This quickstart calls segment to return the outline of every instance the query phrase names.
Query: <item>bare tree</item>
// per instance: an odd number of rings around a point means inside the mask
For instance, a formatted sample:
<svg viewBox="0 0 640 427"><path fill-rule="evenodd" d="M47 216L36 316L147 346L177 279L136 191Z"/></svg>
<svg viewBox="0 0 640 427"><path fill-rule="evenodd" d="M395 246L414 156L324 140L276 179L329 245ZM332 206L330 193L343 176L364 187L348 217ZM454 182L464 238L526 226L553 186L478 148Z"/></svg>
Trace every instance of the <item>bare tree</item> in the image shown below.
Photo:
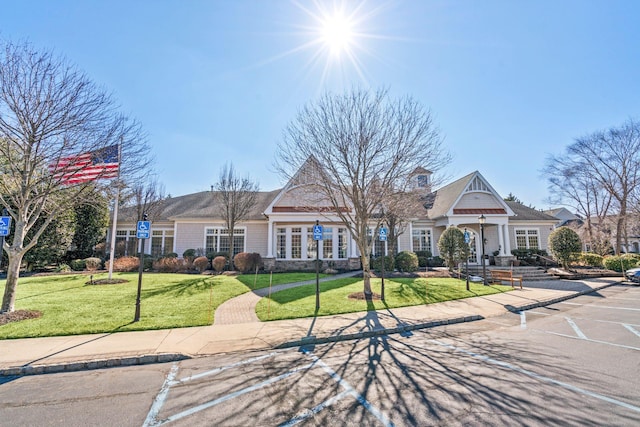
<svg viewBox="0 0 640 427"><path fill-rule="evenodd" d="M627 216L630 209L629 202L633 203L633 197L638 194L640 187L640 125L633 120L629 120L621 126L612 128L605 131L599 131L577 139L574 143L567 147L565 155L565 163L577 169L573 172L583 176L582 185L591 185L591 190L604 191L616 205L617 209L615 252L620 254L622 246L622 241L625 231ZM580 188L584 195L590 191L585 188Z"/></svg>
<svg viewBox="0 0 640 427"><path fill-rule="evenodd" d="M558 204L570 207L579 215L584 218L585 239L594 252L604 255L608 252L610 245L602 243L609 240L603 232L603 227L606 222L607 217L615 207L612 202L612 195L595 178L587 166L579 159L563 156L552 156L547 159L546 165L543 171L547 175L549 184L548 188L551 194L549 201L554 204Z"/></svg>
<svg viewBox="0 0 640 427"><path fill-rule="evenodd" d="M258 183L252 180L248 177L241 178L236 173L232 163L228 163L221 169L219 180L214 186L216 191L215 196L216 205L220 215L224 222L229 234L229 249L230 265L233 270L234 240L234 230L237 224L242 221L247 219L252 209L256 204L259 187Z"/></svg>
<svg viewBox="0 0 640 427"><path fill-rule="evenodd" d="M126 205L133 205L136 210L136 218L140 220L146 213L149 220L153 222L160 215L165 195L165 190L164 185L159 182L156 176L148 175L145 180L131 185L123 198L127 199Z"/></svg>
<svg viewBox="0 0 640 427"><path fill-rule="evenodd" d="M315 182L314 191L308 194L313 198L322 199L344 223L358 246L363 272L365 296L371 297L370 270L370 256L373 243L368 230L378 228L383 218L382 207L395 212L389 204L394 202L394 194L403 192L410 184L413 171L418 167L424 167L435 172L448 163L450 158L442 149L442 140L429 112L411 98L390 99L387 89L374 93L355 89L342 95L326 94L317 103L307 105L285 129L283 142L279 146L276 168L284 177L289 178L307 161L307 167L315 166L318 170L313 178Z"/></svg>
<svg viewBox="0 0 640 427"><path fill-rule="evenodd" d="M0 42L0 168L0 204L7 209L15 224L13 235L5 241L3 248L7 253L9 262L1 312L9 312L14 310L20 266L25 253L38 244L38 239L57 214L84 199L91 201L90 194L98 181L85 181L71 182L58 174L58 167L66 160L82 154L90 156L116 145L121 148L120 174L124 181L146 169L150 161L146 154L148 150L139 124L117 113L115 103L108 94L98 88L82 73L61 58L54 57L50 52L37 50L27 43L17 44ZM92 166L92 160L83 165L75 162L73 173L79 175ZM92 179L102 178L102 174L97 172ZM46 221L37 221L42 215Z"/></svg>

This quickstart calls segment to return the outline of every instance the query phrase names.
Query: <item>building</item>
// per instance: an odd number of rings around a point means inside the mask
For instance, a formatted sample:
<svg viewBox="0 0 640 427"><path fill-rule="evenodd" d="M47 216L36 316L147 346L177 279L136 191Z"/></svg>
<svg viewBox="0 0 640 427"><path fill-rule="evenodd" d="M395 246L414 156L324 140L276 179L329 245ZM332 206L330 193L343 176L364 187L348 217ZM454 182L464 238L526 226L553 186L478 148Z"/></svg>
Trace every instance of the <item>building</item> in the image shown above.
<svg viewBox="0 0 640 427"><path fill-rule="evenodd" d="M484 253L493 256L497 265L508 265L513 258L511 249L547 249L548 237L558 222L557 218L515 202L505 202L477 170L434 191L430 188L430 171L421 169L416 171L415 186L421 198L412 200L414 207L406 226L397 232L397 251L430 251L434 256L438 256L437 240L447 227L456 226L469 232L471 250L470 263L480 264L482 251L481 231L485 238ZM234 252L258 252L265 262L265 268L276 271L313 269L316 256L316 243L313 239L313 227L318 220L324 227L319 257L335 268L356 269L361 268L358 249L347 228L332 208L319 200L315 203L311 202L309 187L314 185L312 173L306 173L303 167L283 189L258 193L258 200L248 219L239 224L234 233ZM181 255L186 249L195 249L203 254L229 251L229 233L216 211L214 191L205 191L164 200L152 224L151 245L147 243L145 252L158 256L171 252ZM132 217L133 209L123 209L117 223L116 239L120 253L134 254L136 241L136 218ZM376 240L373 251L376 256L389 251L389 243ZM480 229L479 216L485 217L484 230Z"/></svg>

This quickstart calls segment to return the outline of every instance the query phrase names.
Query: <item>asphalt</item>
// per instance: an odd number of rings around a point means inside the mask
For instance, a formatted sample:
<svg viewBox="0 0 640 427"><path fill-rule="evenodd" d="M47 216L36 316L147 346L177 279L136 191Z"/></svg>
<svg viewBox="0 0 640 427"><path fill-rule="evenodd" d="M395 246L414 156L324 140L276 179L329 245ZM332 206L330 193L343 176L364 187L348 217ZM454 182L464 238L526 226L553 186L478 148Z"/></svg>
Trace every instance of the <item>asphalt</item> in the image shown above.
<svg viewBox="0 0 640 427"><path fill-rule="evenodd" d="M213 325L209 326L160 330L6 340L0 340L0 376L18 376L167 362L222 353L283 348L359 339L380 335L405 333L409 331L478 320L552 304L623 282L621 276L583 280L559 280L524 282L524 288L504 293L433 304L330 316L277 321L260 322L250 310L263 295L259 292L246 294L231 300L219 307ZM298 282L281 287L300 286Z"/></svg>

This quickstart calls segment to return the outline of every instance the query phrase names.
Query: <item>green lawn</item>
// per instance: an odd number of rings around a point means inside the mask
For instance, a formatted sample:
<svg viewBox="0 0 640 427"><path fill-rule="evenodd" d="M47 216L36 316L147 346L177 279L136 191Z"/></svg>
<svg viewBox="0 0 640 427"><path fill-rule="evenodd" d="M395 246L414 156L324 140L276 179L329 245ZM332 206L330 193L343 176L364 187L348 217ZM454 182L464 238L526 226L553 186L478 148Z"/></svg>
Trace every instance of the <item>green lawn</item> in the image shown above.
<svg viewBox="0 0 640 427"><path fill-rule="evenodd" d="M334 314L357 312L370 310L420 305L503 292L511 290L511 286L494 285L490 286L470 283L470 291L466 291L466 281L450 278L401 278L385 280L385 302L378 300L370 302L348 298L351 293L363 292L363 279L355 278L346 278L319 284L321 291L319 316ZM270 298L263 298L258 304L256 310L258 317L262 320L276 320L307 317L315 316L315 284L289 289L275 293ZM375 293L381 293L381 279L372 279L372 288Z"/></svg>
<svg viewBox="0 0 640 427"><path fill-rule="evenodd" d="M279 273L271 275L262 273L263 274L249 274L241 275L237 277L241 282L251 289L257 289L269 287L270 283L274 286L281 284L285 284L315 280L316 277L316 273ZM326 274L319 274L320 278L326 277Z"/></svg>
<svg viewBox="0 0 640 427"><path fill-rule="evenodd" d="M35 310L42 312L43 317L0 325L0 339L68 335L122 331L159 329L208 325L212 323L216 308L227 300L256 288L269 286L270 275L259 274L254 288L255 275L225 276L209 276L182 274L144 273L143 278L140 321L133 324L138 278L138 273L115 273L113 277L127 279L128 283L108 285L86 285L90 278L86 275L67 275L20 278L17 291L16 309ZM273 285L315 279L315 273L279 273L272 276ZM106 278L107 274L95 274L94 280Z"/></svg>

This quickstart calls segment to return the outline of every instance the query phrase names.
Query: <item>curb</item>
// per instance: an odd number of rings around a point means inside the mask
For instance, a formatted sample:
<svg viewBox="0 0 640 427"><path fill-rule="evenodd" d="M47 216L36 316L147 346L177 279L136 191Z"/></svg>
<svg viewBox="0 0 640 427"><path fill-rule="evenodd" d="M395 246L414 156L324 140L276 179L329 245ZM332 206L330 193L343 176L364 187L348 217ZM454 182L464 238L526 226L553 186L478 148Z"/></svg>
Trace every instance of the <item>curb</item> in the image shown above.
<svg viewBox="0 0 640 427"><path fill-rule="evenodd" d="M475 321L484 319L484 317L479 315L474 315L450 319L433 321L423 323L402 325L394 328L380 328L364 332L341 335L335 335L326 337L318 338L314 336L309 336L298 340L286 342L273 347L279 349L320 344L332 343L344 341L355 340L374 337L383 335L402 334L415 330L423 329L446 325Z"/></svg>
<svg viewBox="0 0 640 427"><path fill-rule="evenodd" d="M382 335L401 334L415 330L425 329L440 326L475 321L485 319L480 315L468 316L408 325L402 325L395 328L382 329L382 328L364 332L318 338L312 335L298 340L286 342L274 347L277 349L306 346L318 344L334 343L343 341L354 340L373 337ZM595 288L578 292L549 300L529 304L518 307L510 306L504 306L508 311L513 313L517 313L535 308L554 304L580 296L599 291L599 290L622 283L623 282L614 282Z"/></svg>
<svg viewBox="0 0 640 427"><path fill-rule="evenodd" d="M0 377L11 377L91 370L109 368L164 363L189 359L193 357L179 352L128 357L121 357L109 359L93 359L89 361L82 361L45 365L29 365L0 369ZM362 339L385 335L406 334L412 331L442 326L482 320L485 316L477 315L459 317L413 324L401 324L394 328L380 328L368 331L348 334L323 337L308 336L298 340L284 342L273 347L275 349L281 349ZM510 312L515 313L554 304L580 296L595 292L608 287L628 283L622 282L613 282L602 286L551 299L517 307L511 306L504 306Z"/></svg>
<svg viewBox="0 0 640 427"><path fill-rule="evenodd" d="M123 357L108 359L94 359L90 361L83 361L46 365L26 365L10 368L0 369L0 377L11 377L57 373L81 371L108 368L163 363L189 359L192 357L178 353L169 353L167 354L155 354L131 357Z"/></svg>
<svg viewBox="0 0 640 427"><path fill-rule="evenodd" d="M504 307L511 312L517 313L535 308L541 307L558 303L563 301L592 293L608 287L620 284L624 282L615 282L604 285L599 287L577 292L572 294L548 300L530 304L519 307L508 306Z"/></svg>

